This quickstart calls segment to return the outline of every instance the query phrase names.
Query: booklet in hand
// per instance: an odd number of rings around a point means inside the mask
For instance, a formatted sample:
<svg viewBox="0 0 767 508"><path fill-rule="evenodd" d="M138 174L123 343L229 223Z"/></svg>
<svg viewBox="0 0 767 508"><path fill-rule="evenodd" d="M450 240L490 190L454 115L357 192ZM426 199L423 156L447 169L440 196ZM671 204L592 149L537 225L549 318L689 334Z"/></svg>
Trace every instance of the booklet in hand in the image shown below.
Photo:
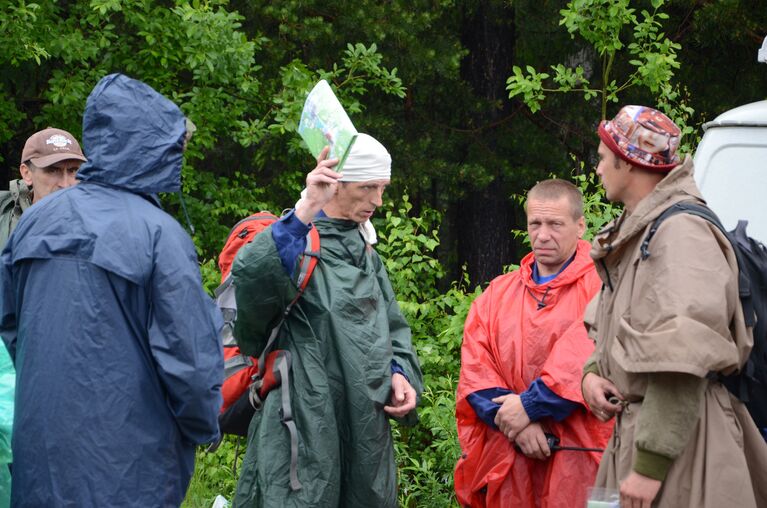
<svg viewBox="0 0 767 508"><path fill-rule="evenodd" d="M328 159L338 158L339 162L334 169L340 173L358 133L343 107L326 81L321 79L314 87L308 95L305 102L298 128L298 132L309 148L312 154L317 158L325 145L330 147Z"/></svg>

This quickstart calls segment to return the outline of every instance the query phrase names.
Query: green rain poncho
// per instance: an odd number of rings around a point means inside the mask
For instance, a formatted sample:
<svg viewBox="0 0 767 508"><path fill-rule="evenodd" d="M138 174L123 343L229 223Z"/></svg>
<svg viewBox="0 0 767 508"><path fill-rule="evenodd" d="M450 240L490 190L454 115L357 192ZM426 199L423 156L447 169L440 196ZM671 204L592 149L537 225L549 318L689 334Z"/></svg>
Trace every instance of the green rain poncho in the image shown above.
<svg viewBox="0 0 767 508"><path fill-rule="evenodd" d="M383 409L391 396L391 361L397 361L420 397L422 378L417 358L412 347L410 329L400 310L381 259L363 240L354 221L324 218L315 221L321 240L320 260L305 292L292 310L280 332L276 348L289 350L292 357L290 388L291 404L299 438L298 476L303 488L292 492L289 485L290 435L280 420L280 395L277 389L267 397L262 410L257 411L249 428L248 445L234 502L235 506L294 507L303 506L337 507L397 507L396 471L393 446L388 418ZM241 250L233 266L238 312L235 334L244 354L258 356L264 347L270 331L298 290L283 268L269 228ZM403 423L415 423L417 414L413 411L403 419Z"/></svg>

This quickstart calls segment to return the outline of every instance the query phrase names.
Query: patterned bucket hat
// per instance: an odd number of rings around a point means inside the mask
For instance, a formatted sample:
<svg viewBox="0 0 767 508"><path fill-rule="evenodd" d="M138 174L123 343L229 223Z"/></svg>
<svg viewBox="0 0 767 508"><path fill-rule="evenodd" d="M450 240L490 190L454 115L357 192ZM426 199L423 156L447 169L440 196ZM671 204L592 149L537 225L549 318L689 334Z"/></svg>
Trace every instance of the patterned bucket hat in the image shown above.
<svg viewBox="0 0 767 508"><path fill-rule="evenodd" d="M676 152L679 145L681 132L675 123L660 111L642 106L630 105L622 108L613 120L601 122L598 128L599 137L611 150L625 161L650 171L659 172L668 172L681 162Z"/></svg>

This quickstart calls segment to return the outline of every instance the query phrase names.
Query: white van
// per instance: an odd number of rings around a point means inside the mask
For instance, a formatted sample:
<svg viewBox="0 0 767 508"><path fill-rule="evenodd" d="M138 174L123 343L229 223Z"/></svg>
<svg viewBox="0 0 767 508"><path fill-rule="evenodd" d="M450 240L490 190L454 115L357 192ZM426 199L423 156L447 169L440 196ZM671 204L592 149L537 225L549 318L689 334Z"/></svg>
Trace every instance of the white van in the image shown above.
<svg viewBox="0 0 767 508"><path fill-rule="evenodd" d="M704 135L694 156L696 182L708 204L718 215L726 229L732 230L740 219L748 220L748 235L767 245L767 100L738 107L721 114L714 120L703 125ZM759 61L767 62L767 37L759 53Z"/></svg>

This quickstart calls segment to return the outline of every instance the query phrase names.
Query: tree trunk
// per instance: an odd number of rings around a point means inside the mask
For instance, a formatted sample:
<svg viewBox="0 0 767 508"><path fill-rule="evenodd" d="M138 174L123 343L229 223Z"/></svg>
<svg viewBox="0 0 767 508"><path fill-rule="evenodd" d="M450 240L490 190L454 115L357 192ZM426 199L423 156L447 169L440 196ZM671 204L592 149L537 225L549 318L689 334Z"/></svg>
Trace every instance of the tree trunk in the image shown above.
<svg viewBox="0 0 767 508"><path fill-rule="evenodd" d="M480 163L493 173L493 181L485 188L470 189L454 210L457 237L459 264L466 264L471 284L484 284L501 273L503 266L512 262L515 249L515 244L511 234L514 223L514 210L510 198L511 188L505 180L497 160L497 137L503 134L504 128L495 127L481 130L477 137L471 136L467 138L466 152L482 159ZM470 122L477 126L489 125L509 115L511 106L505 90L506 78L511 75L515 40L513 7L504 1L468 2L463 22L462 41L469 53L462 63L462 78L471 85L477 97L486 104ZM485 152L479 156L476 147L479 141L485 148Z"/></svg>

